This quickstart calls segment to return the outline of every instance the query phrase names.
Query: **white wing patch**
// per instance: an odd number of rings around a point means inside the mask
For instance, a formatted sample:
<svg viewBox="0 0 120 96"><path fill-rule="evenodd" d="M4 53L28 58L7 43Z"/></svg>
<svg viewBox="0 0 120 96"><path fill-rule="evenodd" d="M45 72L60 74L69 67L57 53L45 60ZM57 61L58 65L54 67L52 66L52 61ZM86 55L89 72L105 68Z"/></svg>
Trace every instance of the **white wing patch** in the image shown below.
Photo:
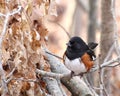
<svg viewBox="0 0 120 96"><path fill-rule="evenodd" d="M65 59L65 64L67 68L75 73L75 75L78 75L79 74L87 71L85 66L81 60L80 58L76 58L75 60L69 60L66 56Z"/></svg>

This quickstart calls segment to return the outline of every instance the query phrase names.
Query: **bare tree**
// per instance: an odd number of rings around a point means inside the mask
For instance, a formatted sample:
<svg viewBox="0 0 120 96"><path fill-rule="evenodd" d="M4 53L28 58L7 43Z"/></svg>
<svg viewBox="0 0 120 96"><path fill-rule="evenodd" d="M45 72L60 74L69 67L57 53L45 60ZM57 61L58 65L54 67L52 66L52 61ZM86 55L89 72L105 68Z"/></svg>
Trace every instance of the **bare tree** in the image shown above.
<svg viewBox="0 0 120 96"><path fill-rule="evenodd" d="M112 46L114 42L114 33L115 29L114 27L115 23L113 13L112 11L114 11L114 0L109 0L105 1L107 0L102 0L101 4L102 6L101 8L102 12L101 19L102 17L102 21L101 28L102 26L101 31L101 37L100 46L101 44L100 49L101 54L100 57L100 64L106 61L106 57L108 61L109 60L111 59L111 56L108 57L107 54L108 54L110 49ZM106 78L110 78L110 71L106 70L102 69L104 70L100 70L100 83L103 83L103 80L106 88L107 86L107 91L108 91L110 87L109 88L110 83L109 85L109 79L105 80L105 76L106 74ZM103 96L103 91L100 91L100 96ZM105 91L104 89L104 93L106 93Z"/></svg>
<svg viewBox="0 0 120 96"><path fill-rule="evenodd" d="M101 56L102 54L100 62L103 62L105 57L106 57L106 56L114 41L114 30L115 32L114 25L115 23L113 22L115 22L111 11L113 10L112 6L113 8L113 2L111 2L115 0L107 0L109 1L102 0L102 23L101 28L102 26L101 31L102 29L101 34L101 50L100 48L101 52Z"/></svg>

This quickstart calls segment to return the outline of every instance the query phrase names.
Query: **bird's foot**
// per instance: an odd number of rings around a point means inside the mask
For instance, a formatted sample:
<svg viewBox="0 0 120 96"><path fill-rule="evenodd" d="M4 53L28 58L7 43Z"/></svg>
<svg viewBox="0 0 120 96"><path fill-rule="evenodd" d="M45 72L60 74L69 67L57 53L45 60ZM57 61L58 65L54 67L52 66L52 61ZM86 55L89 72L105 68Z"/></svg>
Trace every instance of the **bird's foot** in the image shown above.
<svg viewBox="0 0 120 96"><path fill-rule="evenodd" d="M80 77L84 77L82 76L88 72L83 72L79 74Z"/></svg>
<svg viewBox="0 0 120 96"><path fill-rule="evenodd" d="M84 76L83 75L87 73L88 72L82 72L76 75L72 70L71 72L71 78L75 76L80 76L80 78Z"/></svg>
<svg viewBox="0 0 120 96"><path fill-rule="evenodd" d="M72 70L71 72L71 78L75 76L76 76L74 72Z"/></svg>

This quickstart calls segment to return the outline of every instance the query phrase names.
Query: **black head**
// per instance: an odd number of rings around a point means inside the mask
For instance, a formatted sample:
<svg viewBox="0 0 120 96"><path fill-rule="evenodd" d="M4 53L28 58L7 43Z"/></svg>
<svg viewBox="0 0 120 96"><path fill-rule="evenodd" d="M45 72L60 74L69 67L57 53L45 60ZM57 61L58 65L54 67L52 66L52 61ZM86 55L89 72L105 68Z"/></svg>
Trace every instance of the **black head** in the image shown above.
<svg viewBox="0 0 120 96"><path fill-rule="evenodd" d="M66 53L69 58L71 58L72 55L74 58L74 59L82 56L86 51L87 50L89 49L85 42L79 37L72 37L67 44L67 49ZM72 57L72 59L73 59L73 58Z"/></svg>
<svg viewBox="0 0 120 96"><path fill-rule="evenodd" d="M88 47L84 41L79 37L72 37L67 44L68 49L76 51L78 50L81 51L87 49L88 49Z"/></svg>

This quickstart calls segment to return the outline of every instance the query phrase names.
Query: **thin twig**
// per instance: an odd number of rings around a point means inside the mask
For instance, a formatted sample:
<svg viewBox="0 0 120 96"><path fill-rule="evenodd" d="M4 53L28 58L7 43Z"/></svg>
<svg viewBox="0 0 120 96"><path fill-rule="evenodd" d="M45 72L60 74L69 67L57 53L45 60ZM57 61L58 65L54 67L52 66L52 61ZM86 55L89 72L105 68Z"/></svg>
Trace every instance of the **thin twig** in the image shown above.
<svg viewBox="0 0 120 96"><path fill-rule="evenodd" d="M94 95L94 96L98 96L95 92L94 88L91 86L85 75L83 77L86 84L90 90Z"/></svg>
<svg viewBox="0 0 120 96"><path fill-rule="evenodd" d="M71 37L69 33L62 25L57 22L49 20L48 21L56 24L61 27L69 38L70 40Z"/></svg>
<svg viewBox="0 0 120 96"><path fill-rule="evenodd" d="M115 59L109 60L109 61L102 64L101 65L100 67L102 68L110 65L114 63L119 62L120 56L119 56Z"/></svg>
<svg viewBox="0 0 120 96"><path fill-rule="evenodd" d="M6 77L6 78L10 78L13 74L16 69L16 67L14 68L13 69Z"/></svg>
<svg viewBox="0 0 120 96"><path fill-rule="evenodd" d="M114 63L119 62L120 58L120 56L117 57L117 58L110 60L101 64L100 63L100 68L103 68L108 67ZM96 68L92 68L90 72L93 72L99 69L99 66L94 67ZM119 66L119 63L118 64Z"/></svg>
<svg viewBox="0 0 120 96"><path fill-rule="evenodd" d="M69 33L62 25L57 22L55 23L60 26L65 32L69 38L70 40L71 37Z"/></svg>
<svg viewBox="0 0 120 96"><path fill-rule="evenodd" d="M7 91L8 93L8 88L7 87L5 74L3 69L2 62L2 42L4 38L5 33L6 33L8 21L9 20L9 16L8 13L5 17L5 18L2 34L1 32L0 45L0 72L2 83L3 94L2 92L3 96L6 95Z"/></svg>
<svg viewBox="0 0 120 96"><path fill-rule="evenodd" d="M106 58L105 56L104 62L108 61L112 55L113 51L114 51L115 43L115 41L112 46L110 48L108 52Z"/></svg>
<svg viewBox="0 0 120 96"><path fill-rule="evenodd" d="M10 16L18 13L22 10L22 6L18 6L18 9L13 11L13 12L8 13L9 16L10 14Z"/></svg>
<svg viewBox="0 0 120 96"><path fill-rule="evenodd" d="M63 60L63 58L56 55L47 51L45 51L46 53L55 57L59 59Z"/></svg>
<svg viewBox="0 0 120 96"><path fill-rule="evenodd" d="M13 68L13 70L5 77L9 79L6 80L7 85L13 78L13 74L16 69L16 68L17 67Z"/></svg>
<svg viewBox="0 0 120 96"><path fill-rule="evenodd" d="M0 17L1 16L5 17L7 15L0 13Z"/></svg>
<svg viewBox="0 0 120 96"><path fill-rule="evenodd" d="M109 95L106 90L103 79L104 74L103 76L104 72L103 67L102 69L99 65L99 79L100 83L99 81L100 85L100 96L103 96L103 92L104 92L106 96L110 96Z"/></svg>
<svg viewBox="0 0 120 96"><path fill-rule="evenodd" d="M106 66L109 67L115 67L120 65L120 63L116 63L118 64L113 64Z"/></svg>

